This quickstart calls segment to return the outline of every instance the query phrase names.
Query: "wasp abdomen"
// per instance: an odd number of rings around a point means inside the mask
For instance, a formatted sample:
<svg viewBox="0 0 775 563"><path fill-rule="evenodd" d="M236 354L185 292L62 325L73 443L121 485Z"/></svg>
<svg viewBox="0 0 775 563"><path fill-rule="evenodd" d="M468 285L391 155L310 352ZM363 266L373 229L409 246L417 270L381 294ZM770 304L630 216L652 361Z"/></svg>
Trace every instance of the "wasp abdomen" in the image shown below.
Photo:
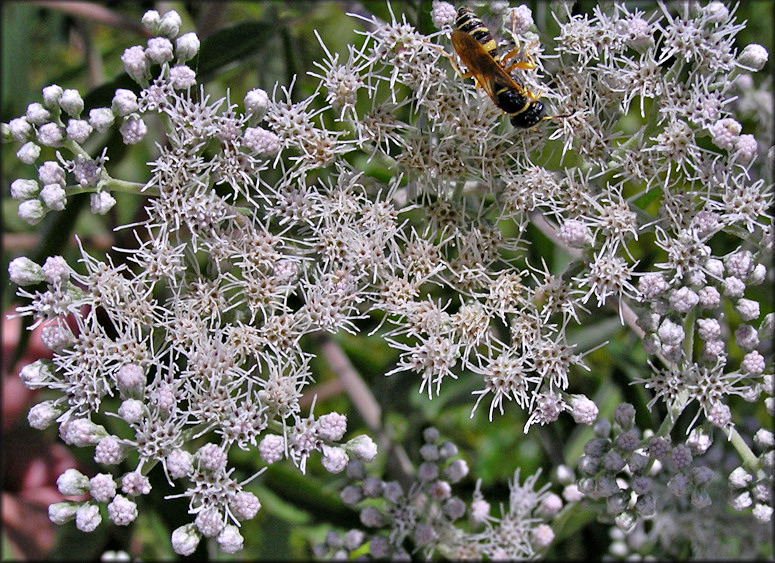
<svg viewBox="0 0 775 563"><path fill-rule="evenodd" d="M477 40L493 59L498 62L500 58L497 49L497 45L489 30L477 16L468 8L463 7L458 10L456 24L458 29L470 35Z"/></svg>

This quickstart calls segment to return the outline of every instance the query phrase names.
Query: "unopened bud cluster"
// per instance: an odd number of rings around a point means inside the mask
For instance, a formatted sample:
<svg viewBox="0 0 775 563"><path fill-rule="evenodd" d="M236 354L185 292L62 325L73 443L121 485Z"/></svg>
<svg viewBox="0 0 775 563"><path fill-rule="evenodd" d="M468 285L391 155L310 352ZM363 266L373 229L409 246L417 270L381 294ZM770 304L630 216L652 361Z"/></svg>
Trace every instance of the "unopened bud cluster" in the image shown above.
<svg viewBox="0 0 775 563"><path fill-rule="evenodd" d="M510 505L500 518L490 514L490 504L485 501L478 485L471 504L454 494L453 487L469 475L468 465L458 457L458 448L450 441L441 441L438 430L430 427L423 432L424 443L419 450L420 463L410 483L403 484L367 476L363 463L349 462L346 474L350 482L339 495L346 504L360 506L360 520L368 533L354 529L342 534L329 532L324 542L315 546L315 555L320 559L348 557L354 552L362 552L361 546L367 543L369 559L407 558L418 550L427 558L433 553L438 552L453 560L474 556L481 558L506 559L542 553L551 543L555 534L547 523L562 509L563 503L559 496L548 492L549 484L535 491L535 484L540 471L520 485L518 470L511 485ZM370 530L383 529L385 533Z"/></svg>

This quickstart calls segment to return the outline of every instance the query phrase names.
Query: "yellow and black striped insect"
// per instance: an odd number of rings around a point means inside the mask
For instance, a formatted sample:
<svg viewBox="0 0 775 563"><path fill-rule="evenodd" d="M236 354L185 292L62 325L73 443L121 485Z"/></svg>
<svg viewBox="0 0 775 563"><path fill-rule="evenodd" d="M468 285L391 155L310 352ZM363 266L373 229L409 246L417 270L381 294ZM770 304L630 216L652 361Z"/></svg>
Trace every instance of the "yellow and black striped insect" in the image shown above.
<svg viewBox="0 0 775 563"><path fill-rule="evenodd" d="M535 69L536 64L528 53L525 61L512 63L508 68L504 66L505 61L515 56L519 50L518 46L501 59L496 43L488 29L470 8L462 7L457 11L456 27L451 36L452 45L460 58L468 69L468 73L458 73L465 78L473 76L478 86L483 88L496 106L509 115L511 124L516 127L527 129L544 120L569 116L544 116L545 109L538 96L514 80L509 73L516 68L528 70Z"/></svg>

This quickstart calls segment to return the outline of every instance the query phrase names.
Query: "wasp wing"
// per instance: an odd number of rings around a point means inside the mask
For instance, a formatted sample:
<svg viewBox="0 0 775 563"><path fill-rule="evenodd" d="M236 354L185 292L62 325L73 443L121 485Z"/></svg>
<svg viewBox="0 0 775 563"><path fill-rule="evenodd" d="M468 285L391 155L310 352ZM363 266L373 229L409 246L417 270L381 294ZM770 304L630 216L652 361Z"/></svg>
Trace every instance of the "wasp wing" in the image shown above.
<svg viewBox="0 0 775 563"><path fill-rule="evenodd" d="M451 37L452 45L462 61L476 80L477 84L482 87L494 103L498 106L498 100L496 94L498 87L506 87L521 91L521 87L513 80L474 37L467 33L458 29L453 31Z"/></svg>

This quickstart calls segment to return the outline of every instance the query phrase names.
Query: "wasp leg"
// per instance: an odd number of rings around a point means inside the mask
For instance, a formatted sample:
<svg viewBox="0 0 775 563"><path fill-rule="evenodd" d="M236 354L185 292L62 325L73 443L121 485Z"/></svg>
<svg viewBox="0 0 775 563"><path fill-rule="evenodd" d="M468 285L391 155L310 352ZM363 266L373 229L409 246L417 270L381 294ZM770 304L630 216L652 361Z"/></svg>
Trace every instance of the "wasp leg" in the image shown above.
<svg viewBox="0 0 775 563"><path fill-rule="evenodd" d="M523 70L531 70L536 69L537 65L530 51L539 43L537 41L530 44L525 50L525 60L513 63L505 69L508 74L516 68L519 68ZM519 43L517 47L511 51L505 56L502 59L504 62L509 59L514 57L520 50Z"/></svg>
<svg viewBox="0 0 775 563"><path fill-rule="evenodd" d="M448 53L442 48L430 42L427 42L430 46L438 51L442 55L447 58L450 62L457 75L462 79L471 78L473 75L470 71L462 72L457 64L455 60L454 55Z"/></svg>

